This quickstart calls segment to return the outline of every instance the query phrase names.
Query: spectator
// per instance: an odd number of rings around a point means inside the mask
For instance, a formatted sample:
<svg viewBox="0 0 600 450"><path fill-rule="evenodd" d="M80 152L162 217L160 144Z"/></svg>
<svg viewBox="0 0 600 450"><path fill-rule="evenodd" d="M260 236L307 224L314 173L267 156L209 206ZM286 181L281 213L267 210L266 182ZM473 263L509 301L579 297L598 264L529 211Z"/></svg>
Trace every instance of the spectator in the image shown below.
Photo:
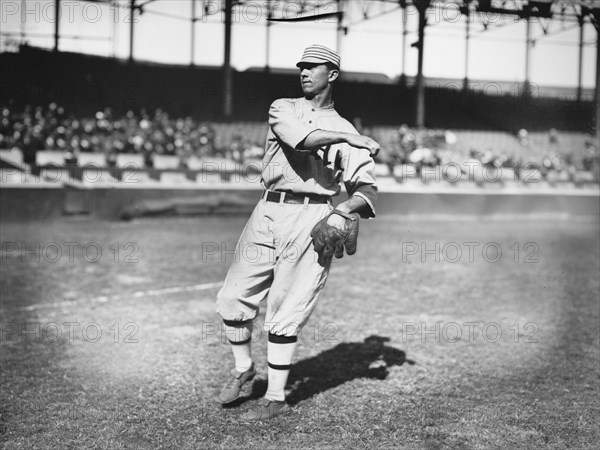
<svg viewBox="0 0 600 450"><path fill-rule="evenodd" d="M517 136L521 145L525 147L529 145L529 138L528 131L523 128L518 131Z"/></svg>
<svg viewBox="0 0 600 450"><path fill-rule="evenodd" d="M256 137L248 137L248 133L234 132L231 140L222 138L210 122L199 122L190 117L171 117L163 109L132 111L117 117L110 108L101 109L86 118L70 114L54 102L45 107L28 105L20 111L8 106L0 106L0 149L21 148L26 164L35 164L37 152L41 150L58 150L64 153L65 161L75 161L81 152L95 152L105 154L109 165L114 167L118 153L138 153L143 155L147 167L152 167L154 155L170 155L179 156L183 168L187 167L187 161L193 156L203 159L221 157L241 162L263 158L265 142L255 142ZM600 164L597 145L593 137L589 136L584 149L569 148L569 153L564 154L560 152L559 132L555 129L548 130L549 153L535 160L527 160L528 151L522 152L519 157L485 148L472 149L470 159L460 160L461 143L453 132L442 130L411 130L406 124L402 124L395 133L389 135L377 161L387 164L392 174L396 165L413 164L419 172L424 167L434 167L444 163L475 161L490 168L512 168L518 180L524 163L530 169L537 166L544 175L560 179L559 175L566 175L573 180L579 171L592 172L597 181L600 177ZM520 129L516 136L523 147L531 147L528 130ZM363 124L357 116L354 122L358 129Z"/></svg>

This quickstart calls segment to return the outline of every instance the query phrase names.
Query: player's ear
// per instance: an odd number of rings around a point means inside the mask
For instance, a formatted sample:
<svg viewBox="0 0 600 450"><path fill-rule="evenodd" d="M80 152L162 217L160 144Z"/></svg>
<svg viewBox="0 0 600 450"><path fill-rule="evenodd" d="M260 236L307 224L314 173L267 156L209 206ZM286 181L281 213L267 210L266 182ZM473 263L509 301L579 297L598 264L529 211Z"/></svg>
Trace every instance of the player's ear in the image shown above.
<svg viewBox="0 0 600 450"><path fill-rule="evenodd" d="M338 68L332 66L329 70L329 77L328 79L330 83L334 81L338 78L339 74L339 69L336 69Z"/></svg>

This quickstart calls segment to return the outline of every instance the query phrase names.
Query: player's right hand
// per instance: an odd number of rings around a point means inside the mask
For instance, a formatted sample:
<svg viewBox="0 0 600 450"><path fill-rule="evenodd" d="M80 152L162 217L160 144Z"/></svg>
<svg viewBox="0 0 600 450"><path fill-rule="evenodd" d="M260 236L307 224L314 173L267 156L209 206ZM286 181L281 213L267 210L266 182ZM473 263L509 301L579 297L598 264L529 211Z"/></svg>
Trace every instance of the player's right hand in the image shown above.
<svg viewBox="0 0 600 450"><path fill-rule="evenodd" d="M350 134L348 136L347 143L354 147L361 148L365 149L369 151L372 157L376 156L379 152L380 148L379 144L373 139L367 136Z"/></svg>

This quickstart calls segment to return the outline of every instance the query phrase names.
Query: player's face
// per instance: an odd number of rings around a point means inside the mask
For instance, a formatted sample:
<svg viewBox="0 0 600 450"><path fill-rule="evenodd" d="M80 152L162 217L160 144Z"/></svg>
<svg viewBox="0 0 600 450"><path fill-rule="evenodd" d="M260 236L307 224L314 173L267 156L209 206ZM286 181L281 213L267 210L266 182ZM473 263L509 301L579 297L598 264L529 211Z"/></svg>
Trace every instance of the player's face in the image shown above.
<svg viewBox="0 0 600 450"><path fill-rule="evenodd" d="M325 90L330 83L337 78L338 71L334 69L330 69L326 64L313 64L305 63L300 66L300 79L303 92L306 97L311 97Z"/></svg>

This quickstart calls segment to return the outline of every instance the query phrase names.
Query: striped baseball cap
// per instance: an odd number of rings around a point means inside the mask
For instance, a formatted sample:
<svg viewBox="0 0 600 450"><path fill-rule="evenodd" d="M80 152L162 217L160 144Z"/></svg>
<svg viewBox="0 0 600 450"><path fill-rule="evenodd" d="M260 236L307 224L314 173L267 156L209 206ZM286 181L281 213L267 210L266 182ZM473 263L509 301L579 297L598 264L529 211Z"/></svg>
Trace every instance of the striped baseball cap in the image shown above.
<svg viewBox="0 0 600 450"><path fill-rule="evenodd" d="M317 64L322 63L330 62L338 68L340 68L341 59L338 53L322 45L314 44L309 46L305 49L301 59L296 65L298 68L303 63Z"/></svg>

